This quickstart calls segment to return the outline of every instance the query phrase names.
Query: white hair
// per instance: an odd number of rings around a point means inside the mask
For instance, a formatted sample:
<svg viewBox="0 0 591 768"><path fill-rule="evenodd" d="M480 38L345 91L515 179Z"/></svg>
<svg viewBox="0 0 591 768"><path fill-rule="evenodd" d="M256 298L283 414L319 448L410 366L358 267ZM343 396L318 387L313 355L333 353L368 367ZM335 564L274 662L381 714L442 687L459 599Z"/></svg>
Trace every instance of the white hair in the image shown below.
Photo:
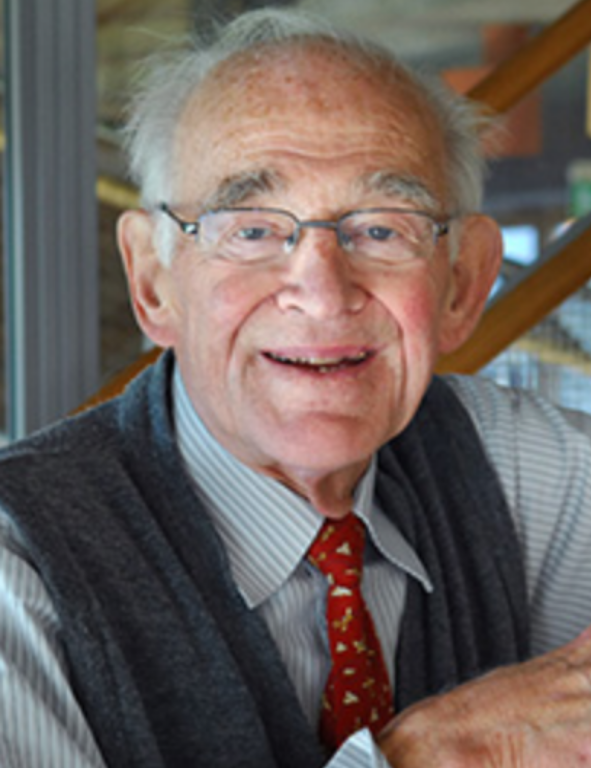
<svg viewBox="0 0 591 768"><path fill-rule="evenodd" d="M143 206L152 210L162 201L174 198L173 158L176 129L184 108L208 76L218 65L240 54L262 46L275 46L285 43L329 42L340 47L353 59L375 69L387 65L396 73L403 73L430 107L441 129L446 151L447 186L450 198L446 201L448 210L458 215L478 210L481 206L485 164L481 148L480 133L486 119L478 106L453 92L439 80L408 69L386 48L346 31L336 29L327 21L297 10L267 8L242 14L228 24L215 26L208 42L195 37L180 49L151 57L144 63L144 71L130 103L124 141L128 154L131 179L139 186ZM174 231L167 217L161 216L156 229L157 249L163 261L169 263L174 245Z"/></svg>

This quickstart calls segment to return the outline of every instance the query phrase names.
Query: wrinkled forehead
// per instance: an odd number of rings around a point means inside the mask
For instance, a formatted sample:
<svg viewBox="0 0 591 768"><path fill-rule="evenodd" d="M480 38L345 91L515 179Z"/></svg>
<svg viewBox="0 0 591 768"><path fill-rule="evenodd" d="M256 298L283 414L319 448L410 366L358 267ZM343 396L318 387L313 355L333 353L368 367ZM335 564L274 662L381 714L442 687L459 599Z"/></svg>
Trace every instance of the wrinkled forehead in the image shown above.
<svg viewBox="0 0 591 768"><path fill-rule="evenodd" d="M423 94L405 71L390 61L374 58L327 41L261 46L246 53L238 54L217 67L188 102L180 120L175 143L175 167L180 170L180 181L190 173L199 175L204 180L216 171L211 164L227 161L247 163L249 154L266 142L269 149L286 146L309 156L334 157L356 151L391 153L392 157L403 156L417 165L433 163L433 157L443 157L441 132L434 115ZM199 170L195 166L195 158L199 159Z"/></svg>
<svg viewBox="0 0 591 768"><path fill-rule="evenodd" d="M375 97L376 91L384 93L391 88L397 91L403 90L409 96L419 96L408 74L391 60L331 41L325 40L307 41L297 40L286 43L262 45L231 57L216 68L205 81L200 91L203 105L218 105L220 92L240 94L246 99L285 95L313 106L318 106L316 99L319 91L323 92L323 99L335 107L342 102L348 91Z"/></svg>

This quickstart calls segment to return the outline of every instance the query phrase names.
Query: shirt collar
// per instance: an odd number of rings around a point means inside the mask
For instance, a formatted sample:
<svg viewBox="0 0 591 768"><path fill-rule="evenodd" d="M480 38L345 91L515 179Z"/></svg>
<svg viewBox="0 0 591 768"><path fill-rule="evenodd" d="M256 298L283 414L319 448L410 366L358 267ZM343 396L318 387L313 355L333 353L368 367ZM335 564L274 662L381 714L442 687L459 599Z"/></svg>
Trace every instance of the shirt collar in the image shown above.
<svg viewBox="0 0 591 768"><path fill-rule="evenodd" d="M173 387L174 416L178 446L192 482L211 514L217 530L225 545L234 579L249 607L256 607L277 591L297 568L325 519L304 499L279 482L247 467L221 446L208 431L192 406L177 367L175 371ZM430 581L417 555L390 520L374 505L374 491L376 464L375 457L355 490L353 510L366 524L373 543L383 556L421 582L426 590L431 591Z"/></svg>

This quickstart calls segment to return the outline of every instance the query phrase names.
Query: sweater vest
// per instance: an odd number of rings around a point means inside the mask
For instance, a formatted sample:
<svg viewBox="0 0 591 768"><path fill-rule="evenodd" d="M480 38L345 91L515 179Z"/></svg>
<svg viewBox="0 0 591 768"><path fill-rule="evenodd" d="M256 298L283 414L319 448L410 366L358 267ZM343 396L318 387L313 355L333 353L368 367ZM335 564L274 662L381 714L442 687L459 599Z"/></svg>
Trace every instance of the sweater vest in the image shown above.
<svg viewBox="0 0 591 768"><path fill-rule="evenodd" d="M314 768L326 762L316 734L302 711L278 651L262 619L245 604L232 579L224 547L207 512L193 490L176 446L171 418L170 385L174 359L165 353L156 365L136 379L121 397L34 435L4 451L0 463L0 503L19 526L34 567L38 570L57 611L72 688L108 766L115 768ZM378 452L377 502L419 554L435 587L431 595L410 579L396 662L396 707L398 711L421 698L457 684L498 665L517 661L527 655L527 606L521 553L503 494L467 413L446 383L435 378L411 426Z"/></svg>

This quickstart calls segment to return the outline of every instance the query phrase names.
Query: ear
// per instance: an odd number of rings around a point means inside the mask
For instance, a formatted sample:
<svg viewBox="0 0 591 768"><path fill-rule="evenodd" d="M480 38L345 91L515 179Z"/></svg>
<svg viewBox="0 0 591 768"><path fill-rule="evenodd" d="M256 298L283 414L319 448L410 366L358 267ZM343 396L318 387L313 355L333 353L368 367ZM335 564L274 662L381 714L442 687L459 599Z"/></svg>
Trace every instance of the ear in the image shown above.
<svg viewBox="0 0 591 768"><path fill-rule="evenodd" d="M170 269L159 260L154 244L154 224L150 214L142 210L128 210L118 219L117 238L125 269L133 309L138 323L142 330L157 346L168 347L174 345L175 335L174 287Z"/></svg>
<svg viewBox="0 0 591 768"><path fill-rule="evenodd" d="M451 282L439 334L439 347L441 353L450 353L459 347L467 340L477 324L500 268L503 254L502 236L498 225L489 217L482 215L471 215L462 220L460 238L456 260L451 265Z"/></svg>

